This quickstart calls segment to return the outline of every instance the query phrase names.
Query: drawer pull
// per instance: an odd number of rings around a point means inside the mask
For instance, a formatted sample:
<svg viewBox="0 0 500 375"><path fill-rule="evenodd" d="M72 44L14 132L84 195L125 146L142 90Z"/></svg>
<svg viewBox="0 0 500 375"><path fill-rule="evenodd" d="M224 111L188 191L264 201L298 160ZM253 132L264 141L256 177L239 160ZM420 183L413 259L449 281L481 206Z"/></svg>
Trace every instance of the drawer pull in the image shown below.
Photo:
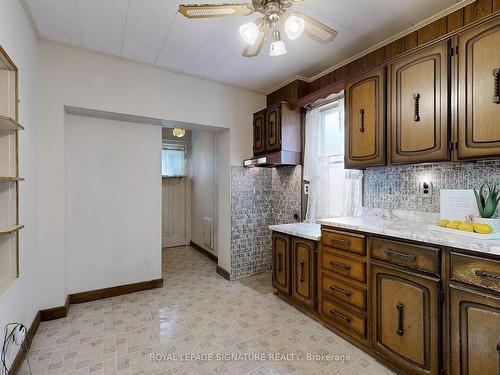
<svg viewBox="0 0 500 375"><path fill-rule="evenodd" d="M338 312L333 309L331 309L330 312L331 314L336 316L342 319L348 323L349 323L353 320L351 318L342 314Z"/></svg>
<svg viewBox="0 0 500 375"><path fill-rule="evenodd" d="M304 261L300 261L299 264L301 268L300 277L300 282L304 282Z"/></svg>
<svg viewBox="0 0 500 375"><path fill-rule="evenodd" d="M398 304L396 305L397 315L397 335L402 336L403 334L403 306L402 304Z"/></svg>
<svg viewBox="0 0 500 375"><path fill-rule="evenodd" d="M330 288L331 290L342 294L348 297L350 297L352 294L352 292L344 290L335 286L336 285L331 285Z"/></svg>
<svg viewBox="0 0 500 375"><path fill-rule="evenodd" d="M282 271L282 253L278 253L278 267L277 271L280 272Z"/></svg>
<svg viewBox="0 0 500 375"><path fill-rule="evenodd" d="M329 264L333 266L334 267L341 268L347 270L351 270L351 266L339 263L333 261L329 261Z"/></svg>
<svg viewBox="0 0 500 375"><path fill-rule="evenodd" d="M409 254L392 250L390 249L384 249L385 254L389 256L392 256L410 260L413 261L417 260L416 259L416 256L412 254Z"/></svg>
<svg viewBox="0 0 500 375"><path fill-rule="evenodd" d="M500 275L498 275L480 270L476 270L475 273L476 276L483 278L490 278L496 280L500 280Z"/></svg>
<svg viewBox="0 0 500 375"><path fill-rule="evenodd" d="M349 240L336 238L332 236L331 238L330 236L330 241L333 242L339 243L347 246L351 243L350 242Z"/></svg>

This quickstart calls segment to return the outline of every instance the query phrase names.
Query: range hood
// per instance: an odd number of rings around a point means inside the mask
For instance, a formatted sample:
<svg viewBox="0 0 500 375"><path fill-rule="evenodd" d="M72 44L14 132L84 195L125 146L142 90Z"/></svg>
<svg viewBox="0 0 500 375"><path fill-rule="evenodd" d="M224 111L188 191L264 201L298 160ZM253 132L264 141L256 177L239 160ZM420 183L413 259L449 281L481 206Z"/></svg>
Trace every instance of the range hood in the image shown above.
<svg viewBox="0 0 500 375"><path fill-rule="evenodd" d="M300 152L286 151L277 151L279 152L268 153L263 155L257 156L253 158L244 160L243 166L248 167L268 167L291 166L300 165Z"/></svg>

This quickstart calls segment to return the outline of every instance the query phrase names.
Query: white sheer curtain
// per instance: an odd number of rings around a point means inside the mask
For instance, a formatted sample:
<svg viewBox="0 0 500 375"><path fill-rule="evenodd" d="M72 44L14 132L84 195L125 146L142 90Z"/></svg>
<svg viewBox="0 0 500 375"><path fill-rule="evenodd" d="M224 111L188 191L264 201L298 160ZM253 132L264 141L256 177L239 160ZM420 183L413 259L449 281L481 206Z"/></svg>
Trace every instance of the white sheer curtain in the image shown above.
<svg viewBox="0 0 500 375"><path fill-rule="evenodd" d="M304 180L309 181L309 191L306 218L306 222L314 222L319 218L339 216L354 216L359 214L361 206L362 188L362 171L354 170L344 170L343 157L343 146L339 152L339 143L343 145L344 111L344 102L341 97L337 102L338 120L334 115L333 119L325 116L325 113L320 106L314 107L306 113L305 138L304 173ZM332 141L326 142L325 134L341 138L336 140L337 146L332 148ZM339 127L335 133L326 127Z"/></svg>

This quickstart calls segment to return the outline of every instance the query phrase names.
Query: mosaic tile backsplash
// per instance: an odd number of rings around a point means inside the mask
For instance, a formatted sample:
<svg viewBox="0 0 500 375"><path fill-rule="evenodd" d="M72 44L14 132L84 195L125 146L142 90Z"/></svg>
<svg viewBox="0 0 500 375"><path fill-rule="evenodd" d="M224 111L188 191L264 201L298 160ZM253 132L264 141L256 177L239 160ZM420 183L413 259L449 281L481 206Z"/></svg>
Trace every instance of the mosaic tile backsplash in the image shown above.
<svg viewBox="0 0 500 375"><path fill-rule="evenodd" d="M439 198L441 189L466 189L479 188L485 181L491 184L500 183L500 160L489 160L485 161L442 163L401 166L390 166L365 169L364 175L363 202L364 207L373 208L397 209L439 213L440 205ZM432 183L433 191L432 196L422 196L419 192L419 185L424 182Z"/></svg>
<svg viewBox="0 0 500 375"><path fill-rule="evenodd" d="M258 272L270 268L272 255L271 248L271 232L268 225L295 222L294 214L300 215L301 167L259 168L248 168L233 166L231 170L231 272L232 279Z"/></svg>

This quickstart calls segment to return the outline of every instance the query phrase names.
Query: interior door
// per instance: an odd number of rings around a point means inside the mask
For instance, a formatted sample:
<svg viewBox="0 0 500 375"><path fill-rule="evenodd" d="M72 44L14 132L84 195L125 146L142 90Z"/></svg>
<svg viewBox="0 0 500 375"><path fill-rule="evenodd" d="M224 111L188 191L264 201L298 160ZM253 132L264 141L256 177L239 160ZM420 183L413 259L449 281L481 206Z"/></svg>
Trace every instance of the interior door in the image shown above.
<svg viewBox="0 0 500 375"><path fill-rule="evenodd" d="M500 299L492 296L487 296L476 292L472 293L464 289L452 286L450 294L451 358L451 374L456 375L500 375Z"/></svg>
<svg viewBox="0 0 500 375"><path fill-rule="evenodd" d="M187 223L189 219L188 202L190 192L188 178L184 177L164 177L162 180L162 247L168 247L183 246L188 244L187 231Z"/></svg>
<svg viewBox="0 0 500 375"><path fill-rule="evenodd" d="M490 22L472 29L460 35L458 39L458 69L459 73L458 98L459 107L458 140L458 158L467 158L490 157L500 155L500 128L497 124L500 117L500 31L500 24L497 20Z"/></svg>
<svg viewBox="0 0 500 375"><path fill-rule="evenodd" d="M272 106L267 109L266 122L266 137L265 135L266 143L266 151L279 151L281 148L281 103Z"/></svg>
<svg viewBox="0 0 500 375"><path fill-rule="evenodd" d="M265 130L266 110L258 112L254 114L253 125L253 149L254 155L258 155L265 152Z"/></svg>
<svg viewBox="0 0 500 375"><path fill-rule="evenodd" d="M345 163L347 168L361 168L369 166L381 165L385 164L385 93L385 68L380 68L356 78L346 84L345 117L346 128Z"/></svg>
<svg viewBox="0 0 500 375"><path fill-rule="evenodd" d="M292 237L292 258L293 260L292 275L293 283L292 296L298 299L305 304L313 307L315 303L316 292L315 283L316 278L315 267L316 242L296 237Z"/></svg>
<svg viewBox="0 0 500 375"><path fill-rule="evenodd" d="M390 162L394 164L439 161L449 160L450 156L448 130L448 110L449 94L448 81L449 64L448 42L443 42L390 64L390 70L388 124Z"/></svg>
<svg viewBox="0 0 500 375"><path fill-rule="evenodd" d="M372 345L375 350L385 357L413 374L439 374L438 346L439 338L439 317L438 312L439 282L434 278L418 275L409 271L401 271L394 269L394 266L386 267L378 264L372 264L372 285L374 289L372 296Z"/></svg>

